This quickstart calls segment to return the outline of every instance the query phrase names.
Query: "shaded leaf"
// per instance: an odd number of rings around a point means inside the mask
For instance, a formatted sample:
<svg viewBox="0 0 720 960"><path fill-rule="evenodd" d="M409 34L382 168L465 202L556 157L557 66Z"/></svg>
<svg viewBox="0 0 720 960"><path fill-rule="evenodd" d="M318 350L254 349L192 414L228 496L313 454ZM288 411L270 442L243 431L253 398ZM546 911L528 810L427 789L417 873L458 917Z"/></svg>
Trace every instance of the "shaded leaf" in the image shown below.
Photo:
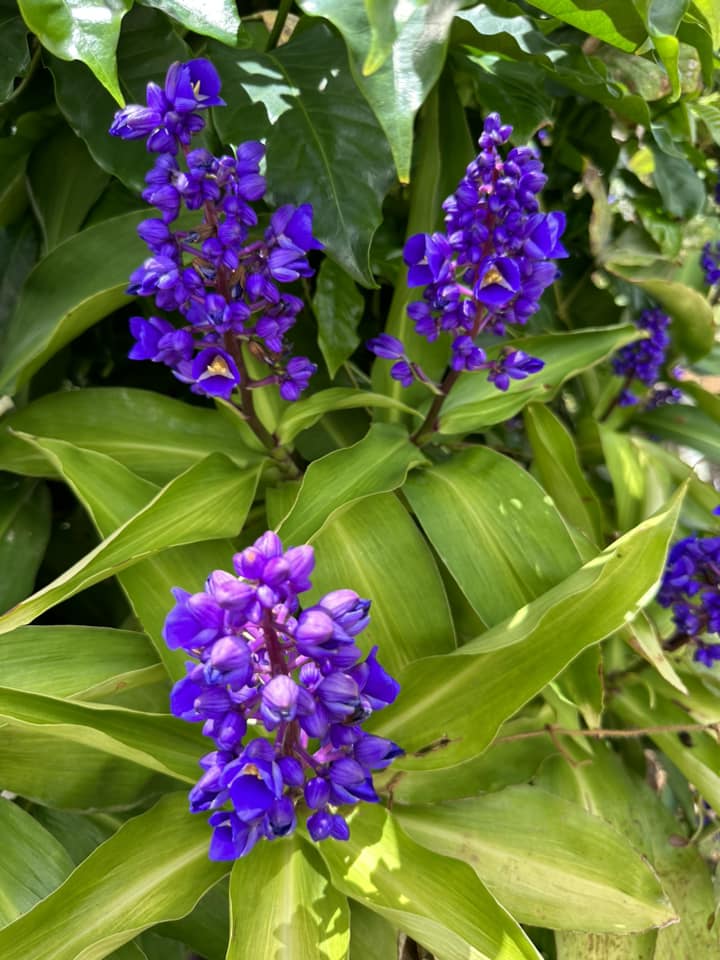
<svg viewBox="0 0 720 960"><path fill-rule="evenodd" d="M317 279L315 293L312 303L318 326L318 342L331 378L335 376L339 367L346 362L360 342L357 330L364 308L364 300L351 277L341 268L331 260L326 258L322 263Z"/></svg>
<svg viewBox="0 0 720 960"><path fill-rule="evenodd" d="M0 481L0 568L3 572L0 588L0 612L5 611L32 592L36 574L45 552L50 533L51 521L51 503L46 485L37 481L3 477Z"/></svg>

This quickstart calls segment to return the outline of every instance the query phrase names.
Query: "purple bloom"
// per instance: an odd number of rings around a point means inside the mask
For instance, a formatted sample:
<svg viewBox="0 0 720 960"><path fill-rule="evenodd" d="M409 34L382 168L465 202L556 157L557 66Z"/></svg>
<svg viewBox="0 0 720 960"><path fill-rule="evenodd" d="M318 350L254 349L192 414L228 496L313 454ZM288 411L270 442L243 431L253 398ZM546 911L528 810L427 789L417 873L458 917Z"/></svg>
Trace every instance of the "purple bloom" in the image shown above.
<svg viewBox="0 0 720 960"><path fill-rule="evenodd" d="M720 283L720 242L708 242L703 247L700 259L700 263L704 273L705 284L710 287Z"/></svg>
<svg viewBox="0 0 720 960"><path fill-rule="evenodd" d="M667 350L670 344L669 327L671 318L658 309L644 310L634 322L639 329L649 332L649 338L628 344L617 351L612 360L613 369L616 374L624 377L627 385L633 380L638 380L650 387L654 387L666 358ZM637 403L638 398L626 385L621 392L620 405L627 406ZM675 401L676 393L670 390L657 394L657 402L650 401L650 406Z"/></svg>
<svg viewBox="0 0 720 960"><path fill-rule="evenodd" d="M240 383L240 374L232 357L224 351L208 347L195 357L192 367L192 375L197 391L213 396L229 399L233 391Z"/></svg>

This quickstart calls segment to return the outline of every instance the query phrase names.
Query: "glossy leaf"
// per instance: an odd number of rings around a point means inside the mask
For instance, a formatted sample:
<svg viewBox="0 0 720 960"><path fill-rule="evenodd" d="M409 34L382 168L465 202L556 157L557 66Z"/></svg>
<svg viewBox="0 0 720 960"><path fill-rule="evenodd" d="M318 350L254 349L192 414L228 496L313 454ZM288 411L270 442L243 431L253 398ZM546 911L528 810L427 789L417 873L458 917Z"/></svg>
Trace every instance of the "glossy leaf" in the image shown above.
<svg viewBox="0 0 720 960"><path fill-rule="evenodd" d="M239 418L226 418L219 412L185 403L155 392L121 387L89 388L46 395L8 416L3 423L13 431L63 441L85 449L107 455L151 482L165 484L212 452L223 452L241 469L260 462L261 455L247 446ZM0 468L27 475L53 477L57 475L56 469L46 455L10 432L3 430L0 434Z"/></svg>
<svg viewBox="0 0 720 960"><path fill-rule="evenodd" d="M532 6L601 40L631 53L647 39L642 20L635 10L634 5L623 0L611 0L600 5L587 3L582 0L569 0L532 0Z"/></svg>
<svg viewBox="0 0 720 960"><path fill-rule="evenodd" d="M312 303L318 326L318 342L331 378L335 376L339 367L345 363L359 344L360 340L357 329L364 310L364 301L354 281L344 270L331 260L325 258L318 273L315 293Z"/></svg>
<svg viewBox="0 0 720 960"><path fill-rule="evenodd" d="M143 259L142 245L135 230L143 215L133 213L103 222L69 238L38 263L27 279L18 304L9 326L0 375L0 384L6 392L13 392L63 346L96 322L129 300L125 293L129 274ZM113 255L107 256L107 249L112 249Z"/></svg>
<svg viewBox="0 0 720 960"><path fill-rule="evenodd" d="M27 29L14 4L3 4L0 8L0 103L6 101L12 94L16 78L24 76L30 62L30 56L27 39Z"/></svg>
<svg viewBox="0 0 720 960"><path fill-rule="evenodd" d="M0 948L6 960L47 960L47 945L52 942L56 960L98 960L130 940L139 932L161 921L180 917L188 913L197 901L227 870L227 865L211 862L206 855L210 832L203 819L188 814L186 794L173 794L164 798L150 810L130 820L78 867L63 885L29 912L0 932Z"/></svg>
<svg viewBox="0 0 720 960"><path fill-rule="evenodd" d="M139 560L170 547L237 534L253 501L257 479L257 472L241 472L224 455L214 454L187 471L160 491L148 505L109 536L94 550L53 582L0 618L0 634L27 623L56 604ZM42 449L47 449L51 455L63 444L59 441L36 441Z"/></svg>
<svg viewBox="0 0 720 960"><path fill-rule="evenodd" d="M393 707L371 724L374 732L393 738L405 748L409 756L396 761L398 768L417 769L450 766L481 753L493 739L501 723L550 682L579 652L616 631L642 607L660 577L681 502L678 496L664 512L640 525L564 581L450 657L432 657L407 666L400 675L401 693Z"/></svg>
<svg viewBox="0 0 720 960"><path fill-rule="evenodd" d="M316 566L313 576L313 590L306 595L305 604L316 602L326 593L342 587L353 589L361 596L372 600L370 625L356 638L359 645L365 652L377 643L379 660L393 674L410 661L435 653L448 652L455 648L454 629L442 581L429 548L407 512L393 494L381 494L364 499L336 515L314 539Z"/></svg>
<svg viewBox="0 0 720 960"><path fill-rule="evenodd" d="M3 844L3 857L0 866L0 927L5 926L59 886L72 870L73 864L63 846L28 813L19 806L7 799L0 799L0 832Z"/></svg>
<svg viewBox="0 0 720 960"><path fill-rule="evenodd" d="M50 533L51 517L50 497L46 485L36 481L5 477L0 480L0 568L3 572L0 588L0 611L6 610L32 592L36 574L43 557Z"/></svg>
<svg viewBox="0 0 720 960"><path fill-rule="evenodd" d="M469 866L421 847L408 837L389 813L381 807L365 805L351 817L349 842L325 841L318 848L329 868L334 885L343 893L373 910L407 933L423 946L445 960L496 960L501 956L506 960L538 960L539 955L516 922L491 896Z"/></svg>
<svg viewBox="0 0 720 960"><path fill-rule="evenodd" d="M444 434L466 433L509 419L531 401L546 402L554 397L561 384L566 380L604 360L621 346L638 338L638 329L630 325L605 328L587 329L569 333L532 336L512 341L512 346L544 360L546 365L540 372L521 381L513 381L506 392L500 391L481 374L464 374L455 386L443 406L439 420L440 432Z"/></svg>
<svg viewBox="0 0 720 960"><path fill-rule="evenodd" d="M387 141L367 102L352 80L343 43L324 24L306 29L276 51L260 54L211 46L211 55L224 81L225 99L230 99L238 86L266 107L272 127L267 129L267 165L269 189L276 203L313 203L314 231L332 257L354 278L369 287L374 284L369 261L369 245L381 219L381 202L391 182L392 163ZM237 142L247 139L246 131L218 110L214 116L222 140ZM350 174L362 169L362 177Z"/></svg>
<svg viewBox="0 0 720 960"><path fill-rule="evenodd" d="M309 428L328 412L349 409L366 408L370 409L391 408L411 415L419 419L421 415L412 408L386 395L342 387L333 387L316 393L289 406L283 414L277 428L278 437L282 443L288 443L304 430Z"/></svg>
<svg viewBox="0 0 720 960"><path fill-rule="evenodd" d="M410 467L424 459L418 448L411 444L404 428L386 424L374 424L366 436L352 447L337 450L309 466L291 511L283 520L277 532L281 538L289 543L299 544L315 537L335 512L365 497L392 490L402 485Z"/></svg>
<svg viewBox="0 0 720 960"><path fill-rule="evenodd" d="M563 580L582 565L574 543L561 517L543 490L529 474L511 460L487 448L478 447L458 454L451 460L410 476L403 489L428 538L482 620L490 626L500 622L528 602Z"/></svg>
<svg viewBox="0 0 720 960"><path fill-rule="evenodd" d="M346 960L350 937L348 904L344 896L331 885L317 850L296 835L266 846L261 856L241 858L233 866L230 883L231 929L226 960L254 960L258 957L267 957L276 960Z"/></svg>
<svg viewBox="0 0 720 960"><path fill-rule="evenodd" d="M213 0L202 4L194 3L189 0L143 0L150 6L164 12L195 33L213 38L233 47L240 40L246 40L236 6L231 0Z"/></svg>
<svg viewBox="0 0 720 960"><path fill-rule="evenodd" d="M555 929L583 929L592 931L626 933L663 925L675 918L656 875L622 835L598 817L594 817L572 803L533 787L518 786L485 796L430 806L398 807L395 815L413 839L434 851L469 862L493 894L520 922Z"/></svg>
<svg viewBox="0 0 720 960"><path fill-rule="evenodd" d="M400 181L409 182L414 117L440 75L445 58L449 30L459 1L423 3L413 0L409 5L389 2L340 4L332 0L304 0L300 5L306 13L327 18L339 30L349 47L351 64L355 81L368 100L389 141ZM378 21L374 8L382 8L384 16Z"/></svg>
<svg viewBox="0 0 720 960"><path fill-rule="evenodd" d="M122 18L131 7L131 0L119 0L111 6L98 0L19 0L20 11L29 29L36 34L43 45L54 54L64 60L80 60L90 68L97 79L121 106L124 102L118 83L115 55Z"/></svg>

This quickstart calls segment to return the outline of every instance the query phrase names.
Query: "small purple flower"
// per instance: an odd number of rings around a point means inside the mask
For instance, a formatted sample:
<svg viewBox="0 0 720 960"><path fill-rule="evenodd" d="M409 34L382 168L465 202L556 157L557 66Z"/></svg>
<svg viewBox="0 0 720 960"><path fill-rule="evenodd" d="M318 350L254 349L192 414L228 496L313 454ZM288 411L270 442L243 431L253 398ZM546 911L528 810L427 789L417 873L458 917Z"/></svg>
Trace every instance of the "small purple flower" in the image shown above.
<svg viewBox="0 0 720 960"><path fill-rule="evenodd" d="M212 396L216 396L229 400L234 389L240 384L240 374L232 357L222 349L207 348L195 357L192 367L192 376L198 391Z"/></svg>
<svg viewBox="0 0 720 960"><path fill-rule="evenodd" d="M616 374L624 377L627 385L622 389L619 402L623 407L635 404L638 398L628 387L632 380L637 380L653 389L660 374L670 342L669 330L670 318L659 309L644 310L635 321L636 327L649 333L649 337L629 344L617 351L612 360L613 369ZM657 392L657 403L650 402L651 406L669 402L675 402L675 393L670 390L663 393Z"/></svg>
<svg viewBox="0 0 720 960"><path fill-rule="evenodd" d="M378 336L368 341L367 344L368 349L379 357L386 359L396 360L401 359L404 355L404 346L400 340L386 333L383 333Z"/></svg>

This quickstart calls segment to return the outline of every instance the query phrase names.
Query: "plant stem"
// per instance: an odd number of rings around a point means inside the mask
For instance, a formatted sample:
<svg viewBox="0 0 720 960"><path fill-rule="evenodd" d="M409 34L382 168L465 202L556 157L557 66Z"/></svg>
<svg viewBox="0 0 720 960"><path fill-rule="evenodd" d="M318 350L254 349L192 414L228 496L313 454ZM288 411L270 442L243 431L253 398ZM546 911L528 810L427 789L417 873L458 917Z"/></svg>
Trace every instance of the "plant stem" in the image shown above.
<svg viewBox="0 0 720 960"><path fill-rule="evenodd" d="M293 0L281 0L266 46L266 51L274 49L280 38L293 2Z"/></svg>
<svg viewBox="0 0 720 960"><path fill-rule="evenodd" d="M629 387L633 379L632 375L628 375L624 379L622 384L619 390L612 400L603 414L598 419L598 423L602 423L606 421L610 415L617 406L623 394Z"/></svg>
<svg viewBox="0 0 720 960"><path fill-rule="evenodd" d="M425 419L418 429L414 432L410 438L413 443L420 446L436 432L438 426L437 421L438 416L445 399L460 376L461 371L454 370L450 370L441 384L440 393L436 394Z"/></svg>
<svg viewBox="0 0 720 960"><path fill-rule="evenodd" d="M613 739L631 738L659 734L689 732L711 732L720 733L720 722L705 724L672 724L633 729L570 729L548 725L539 730L525 732L497 738L493 743L505 743L537 738L547 735L556 736L579 736L598 739L608 738Z"/></svg>

